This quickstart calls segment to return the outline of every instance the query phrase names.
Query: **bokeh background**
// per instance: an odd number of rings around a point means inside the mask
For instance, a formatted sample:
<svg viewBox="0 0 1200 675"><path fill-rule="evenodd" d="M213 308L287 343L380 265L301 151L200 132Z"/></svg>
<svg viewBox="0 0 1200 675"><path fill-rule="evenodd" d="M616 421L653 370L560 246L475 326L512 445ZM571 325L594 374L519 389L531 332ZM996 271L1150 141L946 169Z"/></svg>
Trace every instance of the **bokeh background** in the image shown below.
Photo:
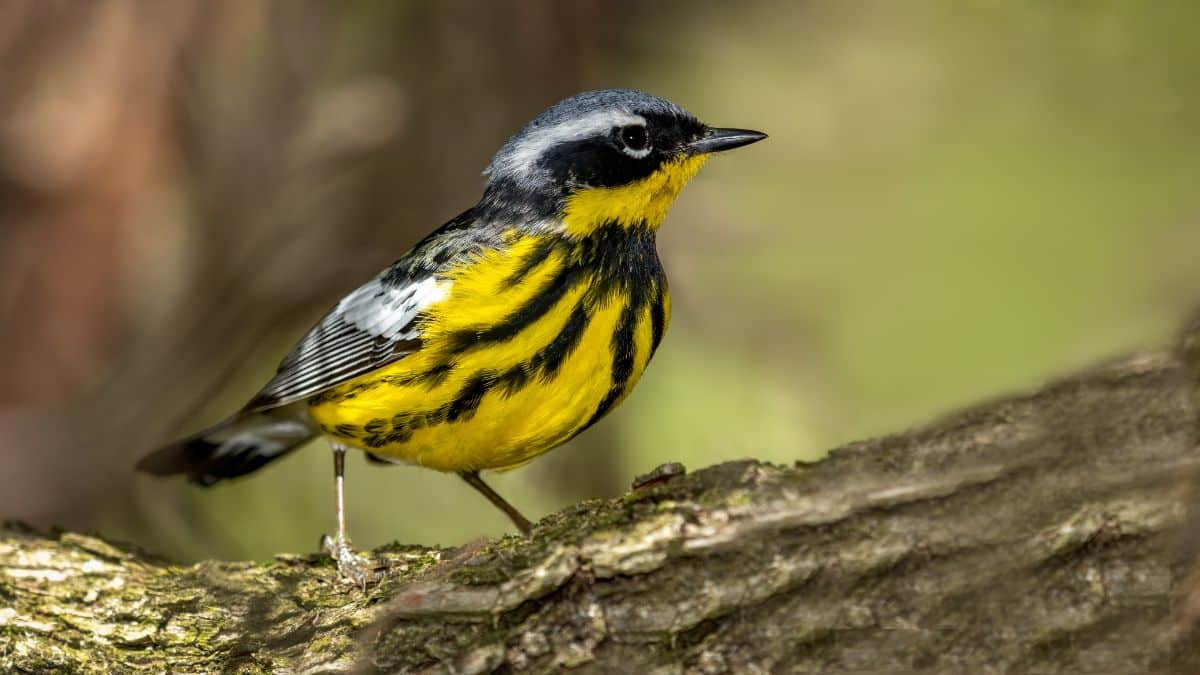
<svg viewBox="0 0 1200 675"><path fill-rule="evenodd" d="M272 372L279 358L330 304L479 196L482 168L507 135L551 102L584 89L627 85L670 98L714 124L764 129L771 140L715 160L685 192L664 227L659 245L672 282L675 316L663 347L635 394L605 422L537 463L494 479L495 487L535 517L581 499L621 494L635 474L672 459L694 468L747 455L782 462L813 458L842 442L902 429L979 400L1017 391L1125 352L1164 345L1200 292L1200 176L1198 3L1022 0L812 0L792 2L423 1L28 1L0 5L0 517L104 532L184 560L207 556L264 558L281 551L310 551L332 525L329 453L317 444L245 480L206 490L132 474L141 453L236 409ZM348 466L350 525L357 545L397 541L450 545L506 531L508 522L456 478L416 469L373 467L354 457Z"/></svg>

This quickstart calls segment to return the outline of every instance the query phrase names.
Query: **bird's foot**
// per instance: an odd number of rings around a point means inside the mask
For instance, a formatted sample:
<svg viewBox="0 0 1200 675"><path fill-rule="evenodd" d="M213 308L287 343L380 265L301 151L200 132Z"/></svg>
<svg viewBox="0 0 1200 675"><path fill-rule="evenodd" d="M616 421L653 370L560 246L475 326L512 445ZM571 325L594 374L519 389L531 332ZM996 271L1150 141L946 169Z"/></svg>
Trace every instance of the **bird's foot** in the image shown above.
<svg viewBox="0 0 1200 675"><path fill-rule="evenodd" d="M368 583L376 579L375 565L367 558L355 552L348 538L343 536L332 537L324 534L321 539L321 547L336 563L340 574L345 581L359 586L365 591Z"/></svg>

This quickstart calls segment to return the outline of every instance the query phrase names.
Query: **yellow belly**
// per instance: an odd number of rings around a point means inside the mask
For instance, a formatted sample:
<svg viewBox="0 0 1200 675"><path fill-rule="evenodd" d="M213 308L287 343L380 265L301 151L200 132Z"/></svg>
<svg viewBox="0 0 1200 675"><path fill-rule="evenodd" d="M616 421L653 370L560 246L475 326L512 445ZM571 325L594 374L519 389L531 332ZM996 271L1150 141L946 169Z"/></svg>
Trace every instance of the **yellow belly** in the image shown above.
<svg viewBox="0 0 1200 675"><path fill-rule="evenodd" d="M614 338L628 299L619 293L590 304L582 302L590 285L586 280L576 284L542 316L528 325L513 339L453 353L450 336L466 327L491 325L529 297L560 269L562 261L550 256L519 288L504 288L500 281L512 266L499 259L474 269L487 271L457 278L448 298L434 310L422 335L422 349L392 364L344 384L311 400L308 411L323 433L340 442L383 456L443 471L466 471L513 468L572 438L590 423L613 387ZM612 407L629 393L644 371L653 349L653 311L647 304L634 317L632 368ZM536 369L538 355L568 326L573 313L587 305L587 321L577 342L550 377L541 377ZM461 403L475 383L484 392L467 406ZM663 287L663 324L669 310ZM510 377L529 370L523 382Z"/></svg>

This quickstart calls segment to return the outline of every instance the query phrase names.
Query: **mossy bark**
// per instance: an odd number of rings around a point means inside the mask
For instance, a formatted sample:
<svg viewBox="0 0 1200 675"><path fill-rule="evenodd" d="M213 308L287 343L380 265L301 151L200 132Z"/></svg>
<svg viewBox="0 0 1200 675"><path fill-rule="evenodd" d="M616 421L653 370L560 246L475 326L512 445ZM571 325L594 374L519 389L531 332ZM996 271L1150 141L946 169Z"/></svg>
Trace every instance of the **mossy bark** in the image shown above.
<svg viewBox="0 0 1200 675"><path fill-rule="evenodd" d="M1166 353L1138 357L1061 382L1035 394L983 405L918 430L834 450L826 461L786 468L746 460L659 479L616 500L581 503L540 522L531 541L513 536L457 550L393 546L374 552L389 574L366 592L340 583L335 570L320 557L282 557L269 564L210 562L181 567L131 548L76 534L47 535L12 526L0 532L0 669L21 672L544 672L572 668L580 672L1085 672L1200 671L1196 628L1200 605L1194 562L1193 478L1200 466L1193 388L1187 357Z"/></svg>

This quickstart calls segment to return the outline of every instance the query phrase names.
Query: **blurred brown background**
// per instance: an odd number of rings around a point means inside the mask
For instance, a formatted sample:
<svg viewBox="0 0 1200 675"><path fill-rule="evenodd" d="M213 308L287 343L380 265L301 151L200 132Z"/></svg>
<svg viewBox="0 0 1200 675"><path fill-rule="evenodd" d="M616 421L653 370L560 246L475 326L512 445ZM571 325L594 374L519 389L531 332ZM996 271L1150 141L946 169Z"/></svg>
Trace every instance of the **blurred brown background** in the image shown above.
<svg viewBox="0 0 1200 675"><path fill-rule="evenodd" d="M497 488L534 516L584 498L619 494L632 475L672 459L695 467L748 455L784 462L816 456L836 443L901 428L976 399L1018 389L1121 352L1164 343L1200 286L1200 134L1196 133L1200 44L1188 34L1200 17L1196 3L989 1L626 2L134 1L28 2L0 5L0 516L106 532L182 558L312 550L332 524L329 456L324 446L309 448L247 480L205 491L132 474L138 455L233 410L269 376L281 355L331 303L479 197L481 168L509 134L551 102L583 89L634 86L674 100L714 124L764 129L771 140L712 163L677 204L660 238L676 305L671 331L636 394L602 425L529 467L496 479ZM389 541L453 544L508 528L502 517L452 476L349 463L351 533L362 547Z"/></svg>

